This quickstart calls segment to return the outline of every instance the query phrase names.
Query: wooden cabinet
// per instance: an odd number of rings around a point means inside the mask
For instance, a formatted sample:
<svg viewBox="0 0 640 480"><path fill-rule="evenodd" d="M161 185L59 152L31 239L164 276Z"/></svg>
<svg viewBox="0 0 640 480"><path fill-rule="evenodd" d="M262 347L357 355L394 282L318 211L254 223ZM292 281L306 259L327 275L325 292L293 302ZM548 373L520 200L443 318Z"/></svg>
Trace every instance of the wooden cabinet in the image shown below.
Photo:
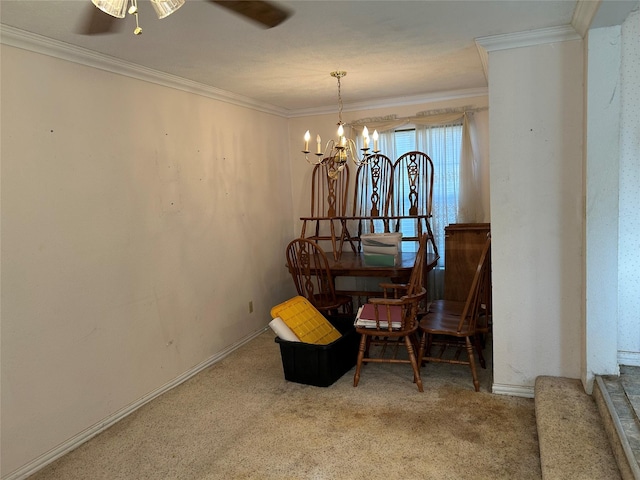
<svg viewBox="0 0 640 480"><path fill-rule="evenodd" d="M445 228L445 269L444 298L448 300L466 301L467 297L481 253L490 229L490 223L467 224L451 224Z"/></svg>

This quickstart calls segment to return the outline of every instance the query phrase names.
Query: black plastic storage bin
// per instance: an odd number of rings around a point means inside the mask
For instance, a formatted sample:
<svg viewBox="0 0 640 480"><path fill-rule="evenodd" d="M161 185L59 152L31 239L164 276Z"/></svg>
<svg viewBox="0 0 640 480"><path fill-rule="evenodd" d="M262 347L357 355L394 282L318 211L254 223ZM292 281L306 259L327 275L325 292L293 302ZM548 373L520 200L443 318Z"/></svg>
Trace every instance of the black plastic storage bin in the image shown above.
<svg viewBox="0 0 640 480"><path fill-rule="evenodd" d="M360 338L356 333L353 325L354 317L336 317L328 316L327 318L343 336L328 345L320 345L298 342L291 342L275 337L275 342L279 344L280 348L285 379L293 382L322 387L330 386L354 366L357 360L358 348Z"/></svg>

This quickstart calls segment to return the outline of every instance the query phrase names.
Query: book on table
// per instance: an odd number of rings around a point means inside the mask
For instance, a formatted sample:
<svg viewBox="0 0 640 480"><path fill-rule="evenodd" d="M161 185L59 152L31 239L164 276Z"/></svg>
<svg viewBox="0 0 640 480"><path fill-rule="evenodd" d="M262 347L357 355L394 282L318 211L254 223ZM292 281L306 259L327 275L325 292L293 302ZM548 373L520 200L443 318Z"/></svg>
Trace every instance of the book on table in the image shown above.
<svg viewBox="0 0 640 480"><path fill-rule="evenodd" d="M378 305L378 315L380 328L388 328L388 314L390 312L392 328L401 328L402 324L402 307L398 305ZM355 327L376 328L376 323L375 308L374 304L367 303L360 307L356 316Z"/></svg>

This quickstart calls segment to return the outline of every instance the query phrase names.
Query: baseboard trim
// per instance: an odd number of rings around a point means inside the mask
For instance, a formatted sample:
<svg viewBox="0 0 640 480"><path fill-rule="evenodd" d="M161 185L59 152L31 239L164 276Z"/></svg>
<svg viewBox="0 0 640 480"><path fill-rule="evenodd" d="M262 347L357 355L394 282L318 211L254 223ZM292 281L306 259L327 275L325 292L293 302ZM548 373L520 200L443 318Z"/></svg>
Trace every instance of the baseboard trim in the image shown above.
<svg viewBox="0 0 640 480"><path fill-rule="evenodd" d="M269 327L267 326L250 334L187 371L155 390L83 431L56 447L2 478L2 480L22 480L32 475L54 461L68 453L94 437L154 399L181 384L205 369L221 360L259 335L266 331Z"/></svg>
<svg viewBox="0 0 640 480"><path fill-rule="evenodd" d="M498 384L494 383L492 387L492 393L500 395L505 395L521 397L528 398L534 398L534 386L526 386L503 384Z"/></svg>
<svg viewBox="0 0 640 480"><path fill-rule="evenodd" d="M622 351L618 351L617 356L619 365L634 366L640 366L640 352Z"/></svg>

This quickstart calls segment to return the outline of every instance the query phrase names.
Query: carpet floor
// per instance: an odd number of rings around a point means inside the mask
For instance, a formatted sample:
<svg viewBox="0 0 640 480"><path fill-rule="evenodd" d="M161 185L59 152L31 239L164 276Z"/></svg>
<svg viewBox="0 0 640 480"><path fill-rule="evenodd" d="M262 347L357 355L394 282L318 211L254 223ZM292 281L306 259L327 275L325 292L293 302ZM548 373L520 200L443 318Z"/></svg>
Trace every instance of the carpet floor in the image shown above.
<svg viewBox="0 0 640 480"><path fill-rule="evenodd" d="M425 392L420 394L412 380L411 366L401 364L369 364L364 367L358 388L352 387L354 368L329 387L323 388L288 382L284 379L279 348L270 329L186 382L152 401L99 435L30 477L34 480L63 479L137 479L385 479L541 479L541 473L534 400L491 394L491 367L480 369L481 393L474 392L469 367L443 364L429 364L421 368Z"/></svg>

